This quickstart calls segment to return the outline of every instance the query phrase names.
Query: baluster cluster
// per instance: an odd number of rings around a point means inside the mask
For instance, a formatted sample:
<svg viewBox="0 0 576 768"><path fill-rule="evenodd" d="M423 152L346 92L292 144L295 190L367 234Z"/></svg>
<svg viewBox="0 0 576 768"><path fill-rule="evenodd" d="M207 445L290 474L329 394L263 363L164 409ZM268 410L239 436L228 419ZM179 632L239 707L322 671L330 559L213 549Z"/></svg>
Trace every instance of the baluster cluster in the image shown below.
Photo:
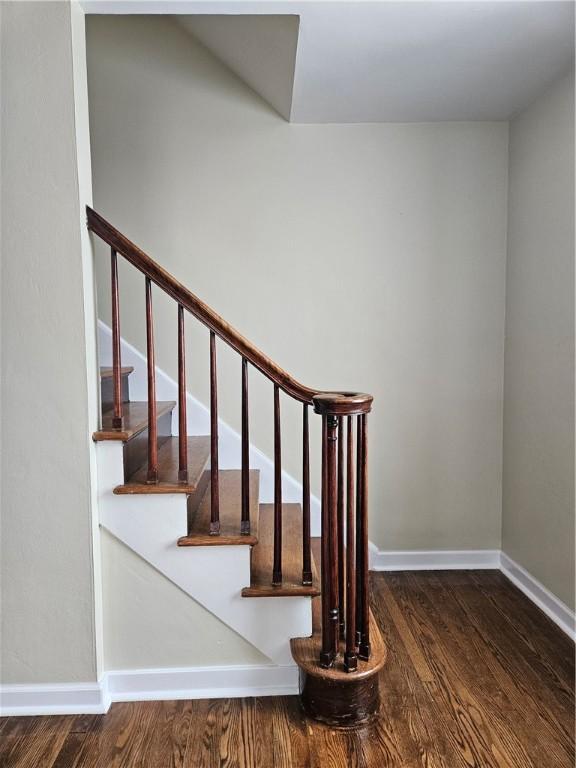
<svg viewBox="0 0 576 768"><path fill-rule="evenodd" d="M366 396L359 407L362 411L349 413L350 403L342 403L328 395L314 397L315 410L322 415L322 633L320 664L326 668L333 666L340 652L340 639L344 642L343 662L345 670L351 672L357 669L358 659L368 660L370 656L368 567L367 486L367 415L372 400ZM354 422L356 422L356 462L354 455Z"/></svg>

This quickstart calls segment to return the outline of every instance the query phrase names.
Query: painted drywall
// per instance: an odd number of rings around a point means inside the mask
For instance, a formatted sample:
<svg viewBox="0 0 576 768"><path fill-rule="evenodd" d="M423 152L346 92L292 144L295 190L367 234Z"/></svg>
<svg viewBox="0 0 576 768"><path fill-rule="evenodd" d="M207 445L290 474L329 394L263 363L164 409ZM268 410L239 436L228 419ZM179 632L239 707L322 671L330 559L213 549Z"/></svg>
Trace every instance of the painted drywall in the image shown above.
<svg viewBox="0 0 576 768"><path fill-rule="evenodd" d="M210 665L243 664L270 664L269 660L249 643L219 620L109 533L102 530L102 541L104 612L105 637L104 660L106 670L125 669L183 667Z"/></svg>
<svg viewBox="0 0 576 768"><path fill-rule="evenodd" d="M175 17L180 25L186 29L280 113L286 120L290 119L298 38L299 15L235 15L227 14L215 15L201 14Z"/></svg>
<svg viewBox="0 0 576 768"><path fill-rule="evenodd" d="M2 480L1 529L2 591L0 672L3 683L53 683L97 680L98 670L97 588L93 578L94 525L91 515L91 431L96 423L94 300L89 273L89 240L82 237L84 203L89 201L91 180L86 168L87 134L85 74L82 70L83 15L68 3L2 3L1 85L2 89L2 289ZM92 318L85 315L91 305Z"/></svg>
<svg viewBox="0 0 576 768"><path fill-rule="evenodd" d="M574 76L570 74L561 79L511 122L510 134L509 211L506 322L503 483L503 550L568 605L574 609L574 177Z"/></svg>
<svg viewBox="0 0 576 768"><path fill-rule="evenodd" d="M467 123L387 125L290 125L169 18L90 17L87 22L89 87L95 207L292 374L311 387L366 390L376 397L370 421L370 538L382 549L492 549L500 546L503 346L507 171L507 123ZM144 280L124 264L121 271L121 331L129 342L144 351ZM272 386L253 371L250 378L251 440L268 455L272 454ZM219 415L238 430L240 411L240 366L238 358L219 344ZM174 377L176 371L176 309L157 291L154 300L157 364ZM208 333L191 320L187 323L188 388L205 403L208 399ZM298 478L301 464L301 410L282 397L283 459L287 470ZM106 248L98 248L99 312L109 322L109 260ZM317 419L313 417L312 454L316 482L320 451Z"/></svg>

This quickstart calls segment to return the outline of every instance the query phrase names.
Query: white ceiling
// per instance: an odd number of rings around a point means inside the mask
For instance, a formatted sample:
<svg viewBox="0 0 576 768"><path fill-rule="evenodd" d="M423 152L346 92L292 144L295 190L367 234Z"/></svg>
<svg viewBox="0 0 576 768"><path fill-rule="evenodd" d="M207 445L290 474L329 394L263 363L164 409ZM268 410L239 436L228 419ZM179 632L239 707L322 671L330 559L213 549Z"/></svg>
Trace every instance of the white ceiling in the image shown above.
<svg viewBox="0 0 576 768"><path fill-rule="evenodd" d="M574 55L574 2L566 0L323 0L204 0L83 0L86 12L200 14L206 17L179 21L285 117L301 123L341 123L467 120L505 120L530 103L544 87L569 68ZM300 17L299 29L277 17L288 14ZM265 25L253 16L270 16ZM292 57L297 36L296 68Z"/></svg>
<svg viewBox="0 0 576 768"><path fill-rule="evenodd" d="M570 65L573 50L574 6L571 2L378 2L354 4L335 3L323 12L316 11L303 16L299 42L292 119L297 122L364 122L462 120L503 120L532 101L540 90Z"/></svg>

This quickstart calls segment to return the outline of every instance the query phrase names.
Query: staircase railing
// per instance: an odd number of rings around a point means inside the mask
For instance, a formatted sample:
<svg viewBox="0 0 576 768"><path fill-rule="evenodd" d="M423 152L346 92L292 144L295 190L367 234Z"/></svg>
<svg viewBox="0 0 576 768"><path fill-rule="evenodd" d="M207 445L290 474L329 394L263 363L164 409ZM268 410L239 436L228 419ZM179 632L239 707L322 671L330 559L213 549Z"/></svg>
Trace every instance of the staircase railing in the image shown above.
<svg viewBox="0 0 576 768"><path fill-rule="evenodd" d="M263 353L95 211L87 206L87 228L109 245L111 250L112 345L113 357L113 425L122 427L122 404L119 288L117 254L121 255L142 273L145 279L148 399L148 483L158 483L158 446L155 377L152 283L177 302L179 458L179 481L187 483L186 381L185 374L185 309L209 329L210 381L211 508L210 535L220 534L219 503L217 380L217 337L225 342L241 356L241 519L238 524L241 534L250 534L248 363L273 382L274 422L274 540L271 584L282 586L282 511L280 390L303 404L302 531L302 585L312 584L310 518L309 406L322 418L321 554L322 647L319 661L322 667L331 667L340 653L340 641L344 641L344 668L351 673L357 669L357 658L368 659L370 655L368 574L367 415L371 409L373 396L361 393L317 390L302 385Z"/></svg>

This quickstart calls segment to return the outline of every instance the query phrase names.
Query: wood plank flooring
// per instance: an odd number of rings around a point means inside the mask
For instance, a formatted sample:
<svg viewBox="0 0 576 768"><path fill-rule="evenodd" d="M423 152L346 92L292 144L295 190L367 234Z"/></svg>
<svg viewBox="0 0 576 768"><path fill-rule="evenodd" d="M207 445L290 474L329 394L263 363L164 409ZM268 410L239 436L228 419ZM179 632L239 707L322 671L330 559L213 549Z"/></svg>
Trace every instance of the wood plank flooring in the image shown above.
<svg viewBox="0 0 576 768"><path fill-rule="evenodd" d="M297 697L128 703L114 704L106 716L7 718L0 720L0 767L5 768L258 768L574 768L574 647L567 637L497 571L372 574L372 609L388 647L388 660L381 673L382 704L377 722L355 731L337 731L308 720L300 713Z"/></svg>

